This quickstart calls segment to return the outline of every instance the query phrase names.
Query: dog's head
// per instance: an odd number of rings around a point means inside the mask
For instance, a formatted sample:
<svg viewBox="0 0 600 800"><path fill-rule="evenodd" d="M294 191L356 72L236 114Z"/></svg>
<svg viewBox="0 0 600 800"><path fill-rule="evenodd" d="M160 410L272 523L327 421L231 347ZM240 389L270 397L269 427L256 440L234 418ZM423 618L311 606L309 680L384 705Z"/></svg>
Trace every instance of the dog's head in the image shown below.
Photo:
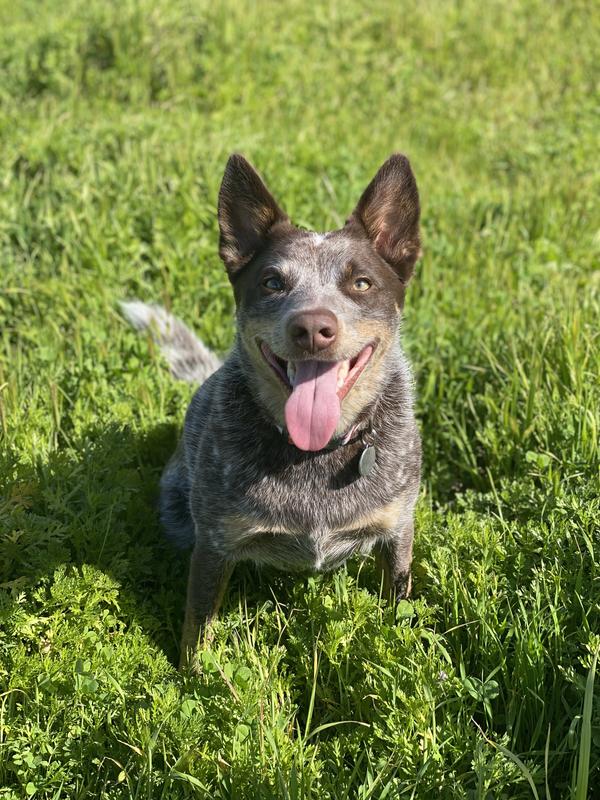
<svg viewBox="0 0 600 800"><path fill-rule="evenodd" d="M253 385L277 425L285 425L294 444L300 449L314 451L324 448L335 434L343 434L380 392L391 354L397 351L398 326L407 285L420 252L418 190L408 159L398 154L388 158L364 192L343 229L321 234L298 229L290 222L252 166L240 154L229 157L219 196L220 253L232 284L236 300L239 337L246 361L251 367Z"/></svg>

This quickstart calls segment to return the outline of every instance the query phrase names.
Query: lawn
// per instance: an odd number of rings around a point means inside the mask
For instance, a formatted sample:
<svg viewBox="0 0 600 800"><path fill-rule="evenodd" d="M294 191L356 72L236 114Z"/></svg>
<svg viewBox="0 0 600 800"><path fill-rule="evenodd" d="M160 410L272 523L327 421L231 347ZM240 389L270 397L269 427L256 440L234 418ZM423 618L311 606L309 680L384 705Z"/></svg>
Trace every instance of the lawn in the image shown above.
<svg viewBox="0 0 600 800"><path fill-rule="evenodd" d="M21 798L284 798L585 800L600 796L600 679L594 672L600 643L600 504L599 497L600 341L599 17L597 3L508 0L501 2L299 2L100 0L0 0L0 799ZM188 322L212 348L225 352L233 337L233 301L217 251L216 197L227 154L239 149L255 163L295 222L321 231L341 225L380 163L396 149L409 155L421 189L424 253L407 298L402 340L414 364L424 448L424 485L418 507L413 598L392 609L379 598L379 579L370 559L321 576L293 575L243 566L236 570L198 678L175 670L186 580L186 558L163 543L155 511L158 477L175 444L192 387L176 382L146 338L134 334L118 315L118 299L135 297L164 304Z"/></svg>

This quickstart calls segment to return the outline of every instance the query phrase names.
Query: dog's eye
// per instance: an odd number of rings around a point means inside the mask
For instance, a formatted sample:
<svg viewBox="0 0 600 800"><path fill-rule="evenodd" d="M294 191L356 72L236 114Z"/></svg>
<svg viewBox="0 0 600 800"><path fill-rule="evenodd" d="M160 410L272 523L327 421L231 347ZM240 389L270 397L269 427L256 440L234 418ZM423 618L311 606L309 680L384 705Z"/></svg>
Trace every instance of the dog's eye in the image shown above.
<svg viewBox="0 0 600 800"><path fill-rule="evenodd" d="M364 292L371 288L372 284L367 278L363 277L358 277L360 278L355 279L353 283L353 288L357 291Z"/></svg>
<svg viewBox="0 0 600 800"><path fill-rule="evenodd" d="M275 275L271 275L264 279L262 283L263 287L272 292L278 292L283 290L284 286L282 279Z"/></svg>

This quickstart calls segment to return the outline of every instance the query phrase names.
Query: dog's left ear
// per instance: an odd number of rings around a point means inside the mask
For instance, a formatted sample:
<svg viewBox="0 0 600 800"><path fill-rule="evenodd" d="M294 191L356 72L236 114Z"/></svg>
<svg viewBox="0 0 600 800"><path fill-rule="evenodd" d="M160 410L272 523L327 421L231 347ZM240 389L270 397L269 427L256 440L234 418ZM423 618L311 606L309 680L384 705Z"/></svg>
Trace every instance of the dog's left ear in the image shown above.
<svg viewBox="0 0 600 800"><path fill-rule="evenodd" d="M403 154L393 154L381 167L364 192L347 224L359 223L366 233L376 251L395 271L403 283L407 283L412 274L415 263L421 253L419 233L420 206L416 181L408 159Z"/></svg>
<svg viewBox="0 0 600 800"><path fill-rule="evenodd" d="M269 232L277 223L287 221L288 217L281 209L252 165L241 154L232 154L228 160L220 188L218 206L218 218L220 233L219 252L231 280L264 246Z"/></svg>

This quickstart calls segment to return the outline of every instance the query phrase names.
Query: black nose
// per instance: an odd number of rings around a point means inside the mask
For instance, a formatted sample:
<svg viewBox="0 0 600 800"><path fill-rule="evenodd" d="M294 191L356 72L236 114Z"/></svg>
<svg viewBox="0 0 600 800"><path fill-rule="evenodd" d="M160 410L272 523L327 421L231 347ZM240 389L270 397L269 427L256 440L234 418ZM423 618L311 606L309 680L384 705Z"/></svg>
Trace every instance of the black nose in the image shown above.
<svg viewBox="0 0 600 800"><path fill-rule="evenodd" d="M288 323L288 334L294 345L306 351L316 353L323 350L332 345L337 336L338 324L336 316L326 309L317 309L301 312L293 316Z"/></svg>

